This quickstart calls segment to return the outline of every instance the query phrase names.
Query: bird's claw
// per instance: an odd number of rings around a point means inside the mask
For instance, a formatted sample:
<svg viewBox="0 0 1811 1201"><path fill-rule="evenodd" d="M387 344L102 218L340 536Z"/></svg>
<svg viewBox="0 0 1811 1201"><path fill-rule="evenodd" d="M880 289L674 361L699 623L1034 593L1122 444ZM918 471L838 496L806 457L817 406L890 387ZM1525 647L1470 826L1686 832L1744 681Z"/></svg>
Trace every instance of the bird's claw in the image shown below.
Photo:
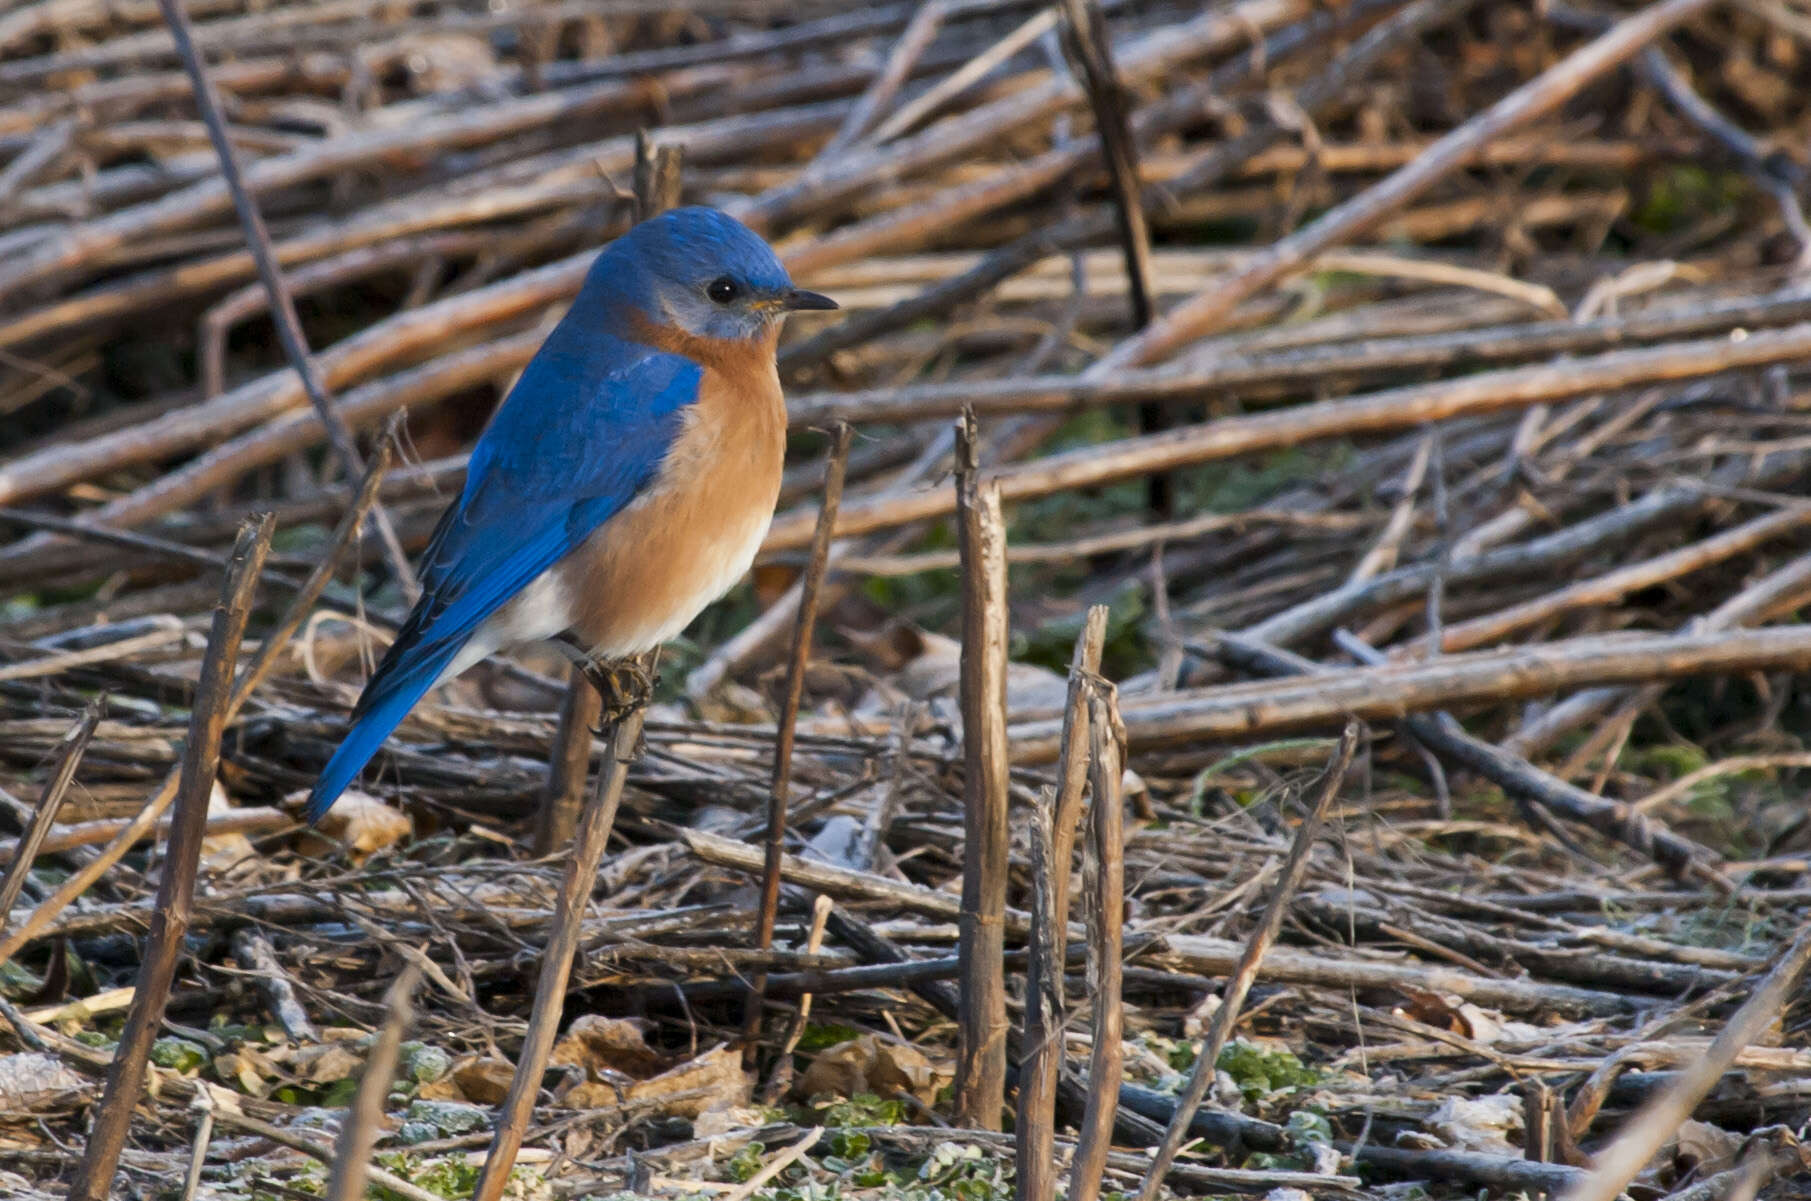
<svg viewBox="0 0 1811 1201"><path fill-rule="evenodd" d="M584 658L577 667L601 698L600 725L594 733L600 733L616 724L631 711L644 707L651 701L656 681L649 662L643 657L605 661Z"/></svg>

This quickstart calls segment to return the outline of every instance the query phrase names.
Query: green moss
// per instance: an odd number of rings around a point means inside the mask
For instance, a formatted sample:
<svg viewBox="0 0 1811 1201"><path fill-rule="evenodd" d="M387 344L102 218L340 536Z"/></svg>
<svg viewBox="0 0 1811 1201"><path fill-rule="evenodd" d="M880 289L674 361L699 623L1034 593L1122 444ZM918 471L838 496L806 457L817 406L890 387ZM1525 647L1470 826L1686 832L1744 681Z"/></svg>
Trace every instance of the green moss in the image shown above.
<svg viewBox="0 0 1811 1201"><path fill-rule="evenodd" d="M271 540L272 550L283 554L302 554L320 551L329 544L331 528L321 524L305 523L291 526L281 526L273 532Z"/></svg>
<svg viewBox="0 0 1811 1201"><path fill-rule="evenodd" d="M869 1093L862 1093L843 1101L836 1101L822 1108L816 1120L826 1128L890 1126L900 1124L905 1115L903 1102L890 1099L884 1099Z"/></svg>
<svg viewBox="0 0 1811 1201"><path fill-rule="evenodd" d="M1183 512L1237 513L1260 505L1280 493L1339 470L1349 462L1355 450L1349 442L1331 441L1307 446L1288 448L1251 460L1229 462L1183 475Z"/></svg>
<svg viewBox="0 0 1811 1201"><path fill-rule="evenodd" d="M481 1170L481 1165L469 1163L463 1155L417 1160L401 1152L377 1155L377 1161L385 1170L450 1201L466 1201L474 1192ZM403 1201L401 1195L377 1185L370 1185L370 1193L384 1201Z"/></svg>
<svg viewBox="0 0 1811 1201"><path fill-rule="evenodd" d="M861 581L861 590L867 598L890 613L914 615L932 624L954 616L960 591L959 574L953 569L942 569L897 576L868 576ZM952 523L944 522L932 525L911 549L918 552L953 550L956 545Z"/></svg>
<svg viewBox="0 0 1811 1201"><path fill-rule="evenodd" d="M23 965L13 959L0 964L0 994L10 999L20 1000L37 995L43 989L43 981Z"/></svg>
<svg viewBox="0 0 1811 1201"><path fill-rule="evenodd" d="M1027 631L1014 631L1010 655L1016 661L1037 664L1066 676L1076 643L1086 620L1086 610L1079 610ZM1109 610L1107 634L1103 648L1103 663L1122 664L1127 660L1141 658L1148 653L1143 628L1147 611L1143 586L1128 579L1108 601ZM1125 674L1122 670L1109 674Z"/></svg>
<svg viewBox="0 0 1811 1201"><path fill-rule="evenodd" d="M473 1195L483 1166L461 1154L420 1158L401 1152L379 1153L375 1161L385 1170L448 1201L467 1201ZM531 1167L519 1166L512 1169L504 1197L551 1196L545 1179ZM403 1201L402 1195L374 1183L368 1186L369 1195L383 1201Z"/></svg>
<svg viewBox="0 0 1811 1201"><path fill-rule="evenodd" d="M858 1039L866 1032L858 1028L844 1024L827 1023L808 1025L798 1039L797 1052L812 1053Z"/></svg>
<svg viewBox="0 0 1811 1201"><path fill-rule="evenodd" d="M1278 1153L1255 1153L1248 1157L1243 1166L1252 1170L1315 1171L1323 1148L1330 1146L1333 1140L1332 1124L1323 1113L1307 1108L1292 1111L1284 1125L1291 1138L1292 1149Z"/></svg>
<svg viewBox="0 0 1811 1201"><path fill-rule="evenodd" d="M764 1164L765 1145L757 1141L752 1141L746 1144L727 1161L725 1166L730 1178L738 1183L744 1183L758 1174Z"/></svg>
<svg viewBox="0 0 1811 1201"><path fill-rule="evenodd" d="M827 1141L830 1154L841 1159L850 1160L866 1156L872 1148L872 1138L864 1131L857 1129L835 1129L830 1131Z"/></svg>
<svg viewBox="0 0 1811 1201"><path fill-rule="evenodd" d="M399 1050L399 1067L401 1078L416 1083L427 1083L438 1079L451 1070L452 1058L445 1050L417 1041L403 1042Z"/></svg>
<svg viewBox="0 0 1811 1201"><path fill-rule="evenodd" d="M347 1078L330 1083L322 1093L320 1103L324 1108L349 1108L357 1095L359 1084L358 1078Z"/></svg>
<svg viewBox="0 0 1811 1201"><path fill-rule="evenodd" d="M1685 743L1671 742L1626 747L1619 757L1618 766L1622 769L1643 775L1677 779L1708 766L1710 758L1701 748Z"/></svg>
<svg viewBox="0 0 1811 1201"><path fill-rule="evenodd" d="M158 1067L185 1073L197 1070L210 1060L205 1048L191 1041L175 1037L165 1037L154 1042L150 1054L150 1061Z"/></svg>
<svg viewBox="0 0 1811 1201"><path fill-rule="evenodd" d="M440 1138L457 1136L487 1129L493 1124L489 1111L479 1106L450 1101L415 1100L409 1105L397 1137L404 1144L424 1142Z"/></svg>
<svg viewBox="0 0 1811 1201"><path fill-rule="evenodd" d="M1227 1072L1250 1101L1281 1090L1308 1087L1320 1082L1323 1074L1306 1065L1292 1052L1284 1048L1267 1048L1242 1040L1233 1040L1222 1050L1216 1065L1219 1070Z"/></svg>
<svg viewBox="0 0 1811 1201"><path fill-rule="evenodd" d="M1740 205L1753 189L1740 171L1726 170L1713 171L1694 163L1677 163L1654 177L1631 214L1632 223L1650 232L1662 234L1674 232L1712 215L1727 212Z"/></svg>
<svg viewBox="0 0 1811 1201"><path fill-rule="evenodd" d="M947 1142L938 1145L919 1168L919 1181L935 1188L934 1194L960 1201L1000 1201L1012 1195L1010 1164L1004 1158L991 1155L978 1145Z"/></svg>

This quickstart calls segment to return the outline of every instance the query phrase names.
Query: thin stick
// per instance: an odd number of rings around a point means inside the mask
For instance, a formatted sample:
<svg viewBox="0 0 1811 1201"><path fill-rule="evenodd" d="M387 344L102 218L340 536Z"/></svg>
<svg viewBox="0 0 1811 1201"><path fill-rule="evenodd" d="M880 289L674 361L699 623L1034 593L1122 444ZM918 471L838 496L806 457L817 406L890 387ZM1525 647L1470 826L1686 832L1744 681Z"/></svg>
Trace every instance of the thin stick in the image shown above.
<svg viewBox="0 0 1811 1201"><path fill-rule="evenodd" d="M1728 1070L1739 1053L1756 1041L1774 1020L1811 963L1811 922L1801 927L1795 940L1782 954L1777 964L1702 1055L1691 1059L1670 1086L1641 1109L1610 1146L1596 1157L1596 1168L1588 1178L1565 1193L1564 1201L1613 1201L1679 1127Z"/></svg>
<svg viewBox="0 0 1811 1201"><path fill-rule="evenodd" d="M536 986L527 1034L480 1180L473 1201L499 1201L525 1135L563 1010L564 994L582 929L584 913L610 835L626 778L645 720L645 706L636 705L618 721L597 778L597 788L580 821L576 842L561 886Z"/></svg>
<svg viewBox="0 0 1811 1201"><path fill-rule="evenodd" d="M592 750L593 732L602 714L602 697L575 668L563 700L553 740L546 783L539 808L533 838L533 852L540 856L553 854L572 840L585 795Z"/></svg>
<svg viewBox="0 0 1811 1201"><path fill-rule="evenodd" d="M793 1079L792 1056L808 1027L815 994L809 990L796 993L797 1002L785 1036L779 1046L774 1065L758 1095L763 1104L776 1104L791 1086ZM805 945L806 954L815 955L821 951L829 917L835 906L834 899L823 894L816 894L812 901L812 918ZM775 977L762 973L763 996L771 995Z"/></svg>
<svg viewBox="0 0 1811 1201"><path fill-rule="evenodd" d="M1782 166L1768 152L1766 144L1741 128L1704 100L1658 47L1650 47L1641 55L1638 66L1641 75L1661 92L1686 118L1699 127L1719 149L1731 156L1760 188L1772 196L1780 209L1781 219L1799 246L1799 263L1801 270L1811 252L1811 229L1797 195L1805 173L1794 164Z"/></svg>
<svg viewBox="0 0 1811 1201"><path fill-rule="evenodd" d="M9 914L21 891L33 863L53 825L83 754L105 710L105 697L97 697L86 706L82 716L59 744L56 762L30 823L18 841L4 879L0 884L0 920Z"/></svg>
<svg viewBox="0 0 1811 1201"><path fill-rule="evenodd" d="M1090 755L1089 722L1089 681L1099 674L1110 610L1104 604L1090 607L1075 647L1068 681L1067 702L1058 755L1059 775L1053 817L1053 861L1054 902L1058 920L1055 943L1059 956L1066 940L1073 849L1081 816Z"/></svg>
<svg viewBox="0 0 1811 1201"><path fill-rule="evenodd" d="M1735 628L1757 624L1802 603L1800 599L1811 586L1811 555L1799 555L1757 579L1706 614L1694 617L1683 627L1687 632ZM1657 685L1634 689L1614 687L1593 689L1574 694L1504 740L1504 747L1526 757L1537 754L1563 734L1597 718L1620 703L1646 708L1658 698Z"/></svg>
<svg viewBox="0 0 1811 1201"><path fill-rule="evenodd" d="M289 1129L255 1118L219 1101L217 1094L215 1112L219 1122L259 1136L277 1144L300 1152L330 1166L333 1161L333 1151ZM370 1164L368 1174L373 1183L400 1196L406 1201L445 1201L442 1197L385 1169ZM199 1087L206 1090L218 1087L202 1083Z"/></svg>
<svg viewBox="0 0 1811 1201"><path fill-rule="evenodd" d="M293 981L276 956L272 944L256 927L248 926L234 932L231 943L233 952L243 970L251 973L274 1015L290 1039L300 1044L319 1043L320 1036L297 995ZM284 814L285 824L293 824L293 819Z"/></svg>
<svg viewBox="0 0 1811 1201"><path fill-rule="evenodd" d="M182 1201L191 1201L199 1186L215 1124L215 1107L213 1094L209 1089L199 1088L190 1104L191 1110L199 1115L189 1163L180 1197Z"/></svg>
<svg viewBox="0 0 1811 1201"><path fill-rule="evenodd" d="M72 118L49 124L35 136L30 145L0 171L0 206L9 203L23 186L45 169L58 161L68 150L78 131L78 122Z"/></svg>
<svg viewBox="0 0 1811 1201"><path fill-rule="evenodd" d="M1144 330L1154 317L1150 235L1142 198L1137 151L1129 123L1129 99L1114 67L1110 40L1098 0L1058 0L1060 40L1065 54L1087 93L1109 179L1115 220L1127 278L1127 298L1133 330ZM1152 475L1147 481L1148 505L1154 514L1166 518L1171 514L1173 502L1171 479L1167 475ZM1149 401L1138 408L1139 432L1147 435L1169 427L1168 415L1162 405Z"/></svg>
<svg viewBox="0 0 1811 1201"><path fill-rule="evenodd" d="M230 724L271 669L332 578L334 566L375 499L389 460L394 438L394 426L361 485L358 496L337 527L327 551L292 600L282 619L264 638L251 661L235 681L227 709L226 723ZM133 819L88 863L79 868L29 914L26 921L0 939L0 965L8 961L19 949L39 936L60 913L84 893L130 849L150 835L178 793L179 769L173 769Z"/></svg>
<svg viewBox="0 0 1811 1201"><path fill-rule="evenodd" d="M328 1192L329 1201L363 1201L370 1160L379 1132L386 1098L393 1080L402 1038L413 1018L412 996L422 973L415 963L406 964L386 994L387 1019L369 1053L355 1097L339 1133Z"/></svg>
<svg viewBox="0 0 1811 1201"><path fill-rule="evenodd" d="M1326 770L1314 787L1307 814L1302 821L1261 920L1232 976L1228 980L1213 1025L1161 1144L1141 1184L1138 1201L1153 1201L1188 1134L1190 1123L1217 1071L1217 1061L1237 1022L1242 1005L1265 954L1274 941L1306 869L1308 857L1328 805L1340 789L1355 754L1359 732L1357 722L1348 722Z"/></svg>
<svg viewBox="0 0 1811 1201"><path fill-rule="evenodd" d="M1084 869L1088 919L1088 978L1093 1007L1092 1042L1086 1106L1080 1126L1067 1196L1072 1201L1096 1201L1111 1145L1123 1072L1123 1024L1122 973L1124 901L1124 844L1121 788L1124 739L1111 686L1098 680L1089 686L1090 783L1093 801Z"/></svg>
<svg viewBox="0 0 1811 1201"><path fill-rule="evenodd" d="M1015 1198L1019 1201L1051 1201L1055 1197L1054 1122L1057 1085L1062 1067L1064 1014L1063 993L1065 959L1059 936L1061 926L1054 867L1053 791L1045 789L1033 811L1030 858L1033 884L1033 904L1025 989L1025 1008L1015 1124Z"/></svg>
<svg viewBox="0 0 1811 1201"><path fill-rule="evenodd" d="M750 1178L722 1197L722 1201L745 1201L800 1158L820 1140L824 1132L824 1127L812 1127L798 1140L784 1151L775 1156Z"/></svg>
<svg viewBox="0 0 1811 1201"><path fill-rule="evenodd" d="M335 407L323 376L313 360L291 296L255 198L246 190L240 166L206 67L194 43L192 30L181 0L158 0L159 8L191 81L196 106L207 128L219 162L223 180L236 209L247 246L269 298L271 315L281 344L320 419L335 454L349 478L361 478L366 470L349 427ZM370 515L392 573L400 582L405 594L412 600L418 592L416 577L386 512L376 505Z"/></svg>
<svg viewBox="0 0 1811 1201"><path fill-rule="evenodd" d="M184 562L213 571L220 569L225 561L219 553L148 535L97 525L85 520L77 520L40 512L0 507L0 520L47 532L64 534L76 539L109 545ZM293 577L273 569L266 572L267 579L293 582Z"/></svg>
<svg viewBox="0 0 1811 1201"><path fill-rule="evenodd" d="M1731 891L1731 881L1715 868L1715 853L1651 820L1636 806L1600 797L1543 770L1513 752L1468 734L1450 714L1408 715L1402 722L1408 733L1429 750L1494 782L1518 800L1538 805L1556 815L1585 825L1650 857L1677 874L1692 875L1725 893ZM1320 664L1246 636L1220 635L1218 653L1229 664L1265 675L1318 674L1325 670ZM1374 652L1352 640L1345 640L1355 653Z"/></svg>
<svg viewBox="0 0 1811 1201"><path fill-rule="evenodd" d="M1555 590L1445 627L1436 638L1430 638L1430 647L1449 652L1502 643L1520 631L1557 616L1587 608L1611 605L1640 590L1666 583L1746 553L1776 538L1792 534L1811 521L1811 505L1788 505L1651 558L1622 562L1599 576L1570 580Z"/></svg>
<svg viewBox="0 0 1811 1201"><path fill-rule="evenodd" d="M274 523L268 515L247 521L236 540L198 680L176 798L176 815L131 1008L70 1194L72 1201L100 1201L108 1195L145 1078L151 1049L159 1029L190 920L208 804L216 777L223 733L229 717L233 671Z"/></svg>
<svg viewBox="0 0 1811 1201"><path fill-rule="evenodd" d="M148 651L165 647L182 639L184 635L180 620L171 616L154 622L152 631L77 650L59 652L0 667L0 681L7 682L56 675L77 668L96 664L117 662Z"/></svg>
<svg viewBox="0 0 1811 1201"><path fill-rule="evenodd" d="M683 146L679 144L659 144L648 130L642 129L636 133L634 179L636 221L645 221L679 205L682 193L681 178Z"/></svg>
<svg viewBox="0 0 1811 1201"><path fill-rule="evenodd" d="M786 688L779 715L770 788L761 895L756 934L756 948L764 951L771 948L781 890L781 869L796 729L821 591L828 567L831 537L842 493L853 429L845 423L836 424L826 471L823 501L811 549L811 556L803 579L787 669ZM744 1033L752 1038L761 1015L766 973L759 973L753 981L744 1016Z"/></svg>
<svg viewBox="0 0 1811 1201"><path fill-rule="evenodd" d="M925 0L917 9L890 51L883 67L847 114L842 125L815 157L821 160L836 156L858 141L879 118L885 107L890 104L941 27L948 10L947 0Z"/></svg>
<svg viewBox="0 0 1811 1201"><path fill-rule="evenodd" d="M1001 1129L1007 1059L1007 1026L1002 955L1008 862L1008 754L1006 736L1007 609L1004 524L998 488L980 480L977 429L972 413L957 423L959 544L962 555L963 610L960 686L965 772L964 876L960 916L960 954L963 961L956 1084L957 1123L985 1130Z"/></svg>
<svg viewBox="0 0 1811 1201"><path fill-rule="evenodd" d="M1244 300L1301 270L1316 254L1372 226L1409 203L1444 178L1467 165L1481 148L1506 134L1551 113L1585 87L1642 50L1649 43L1709 6L1710 0L1665 0L1623 19L1610 30L1444 136L1390 176L1263 251L1251 263L1228 278L1218 280L1098 361L1086 374L1099 377L1165 357L1190 341L1217 329Z"/></svg>
<svg viewBox="0 0 1811 1201"><path fill-rule="evenodd" d="M396 458L402 420L400 414L392 417L348 509L344 512L329 541L328 548L301 585L279 622L265 635L250 662L236 680L229 708L229 720L236 718L240 710L271 671L294 633L301 627L334 574L338 561L363 525L367 514L374 512L383 480Z"/></svg>
<svg viewBox="0 0 1811 1201"><path fill-rule="evenodd" d="M1128 297L1134 327L1143 328L1154 316L1149 232L1141 200L1136 146L1130 132L1127 94L1113 65L1110 41L1098 0L1059 0L1061 42L1073 68L1079 73L1095 117L1103 158L1107 165L1127 275Z"/></svg>
<svg viewBox="0 0 1811 1201"><path fill-rule="evenodd" d="M1493 703L1587 685L1645 683L1703 675L1734 675L1757 670L1811 670L1811 626L1784 625L1732 632L1672 635L1630 634L1598 635L1450 656L1435 661L1405 660L1378 667L1322 668L1315 679L1265 687L1257 684L1219 685L1128 700L1124 713L1134 746L1140 749L1210 740L1237 740L1286 731L1334 725L1348 714L1366 720L1397 719L1407 714L1482 702ZM1015 763L1053 762L1059 749L1061 719L1050 717L1015 723L1010 734Z"/></svg>
<svg viewBox="0 0 1811 1201"><path fill-rule="evenodd" d="M832 914L829 929L867 963L907 968L912 974L902 973L902 983L949 1020L957 1020L960 1007L955 994L940 978L915 976L915 962L904 951L842 907ZM1193 1132L1222 1145L1236 1145L1255 1150L1277 1150L1286 1147L1284 1129L1259 1119L1236 1114L1214 1112L1197 1116ZM1121 1083L1118 1094L1119 1118L1123 1123L1148 1129L1154 1140L1157 1130L1146 1118L1154 1113L1165 1120L1174 1108L1169 1097L1135 1085ZM1091 1090L1086 1080L1071 1076L1058 1081L1058 1099L1066 1109L1085 1110Z"/></svg>
<svg viewBox="0 0 1811 1201"><path fill-rule="evenodd" d="M1811 355L1811 324L1802 323L1782 330L1754 333L1743 339L1710 338L1487 372L1238 416L1080 448L990 469L1006 501L1018 501L1328 438L1374 434L1457 417L1479 417L1589 393L1770 366ZM1109 377L1069 376L996 381L965 381L949 390L926 388L912 396L913 414L892 414L892 420L920 418L968 404L983 412L1029 412L1128 402L1154 396L1177 400L1206 394L1215 372L1206 370L1170 374L1120 371ZM846 537L947 515L955 506L946 488L852 495L844 505L836 534ZM803 507L777 515L762 549L768 553L805 546L815 515ZM874 405L815 404L808 410L815 419L874 420L879 398ZM1009 404L992 404L989 396L1011 396ZM897 401L904 391L896 390L886 401Z"/></svg>

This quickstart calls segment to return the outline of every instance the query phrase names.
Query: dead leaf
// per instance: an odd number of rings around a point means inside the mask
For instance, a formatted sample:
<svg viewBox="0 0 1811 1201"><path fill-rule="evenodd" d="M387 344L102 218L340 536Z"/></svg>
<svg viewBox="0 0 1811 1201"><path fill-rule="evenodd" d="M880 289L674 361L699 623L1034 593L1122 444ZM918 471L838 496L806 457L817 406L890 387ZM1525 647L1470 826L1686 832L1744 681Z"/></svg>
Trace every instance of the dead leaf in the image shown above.
<svg viewBox="0 0 1811 1201"><path fill-rule="evenodd" d="M588 1013L576 1019L551 1051L549 1062L552 1066L576 1065L583 1068L592 1076L614 1071L640 1080L660 1071L667 1061L647 1046L641 1028L632 1022Z"/></svg>
<svg viewBox="0 0 1811 1201"><path fill-rule="evenodd" d="M199 867L202 876L236 876L246 874L257 867L259 858L250 838L243 832L232 831L204 837ZM208 805L208 815L212 817L230 813L235 809L221 781L215 780Z"/></svg>
<svg viewBox="0 0 1811 1201"><path fill-rule="evenodd" d="M273 1081L284 1077L285 1071L269 1057L249 1047L242 1046L237 1049L215 1056L211 1064L216 1078L237 1088L247 1095L262 1098L268 1095Z"/></svg>
<svg viewBox="0 0 1811 1201"><path fill-rule="evenodd" d="M641 1028L633 1022L596 1015L584 1015L575 1020L550 1054L550 1065L579 1068L585 1078L562 1096L562 1103L573 1108L601 1108L636 1102L661 1102L653 1107L659 1113L693 1119L705 1111L745 1104L751 1087L741 1065L741 1055L721 1046L677 1065L647 1046Z"/></svg>
<svg viewBox="0 0 1811 1201"><path fill-rule="evenodd" d="M889 660L899 663L895 684L912 699L921 701L954 694L960 674L961 643L947 636L901 624L862 644L887 668ZM1061 710L1067 703L1067 678L1038 665L1009 662L1007 670L1008 706L1015 711Z"/></svg>
<svg viewBox="0 0 1811 1201"><path fill-rule="evenodd" d="M1462 1026L1461 1033L1473 1041L1488 1045L1503 1042L1533 1042L1542 1038L1543 1030L1528 1023L1515 1021L1466 1001L1453 1008Z"/></svg>
<svg viewBox="0 0 1811 1201"><path fill-rule="evenodd" d="M455 1078L450 1075L440 1079L423 1084L418 1087L416 1095L423 1100L476 1102L476 1099L466 1092L458 1083ZM499 1102L483 1102L493 1104Z"/></svg>
<svg viewBox="0 0 1811 1201"><path fill-rule="evenodd" d="M1507 1137L1510 1132L1520 1133L1523 1129L1522 1101L1519 1097L1507 1094L1495 1094L1478 1098L1448 1097L1430 1114L1425 1125L1451 1148L1500 1154L1520 1149Z"/></svg>
<svg viewBox="0 0 1811 1201"><path fill-rule="evenodd" d="M448 1077L463 1093L466 1099L481 1104L500 1104L505 1098L514 1076L514 1066L505 1060L492 1057L480 1057L463 1061L455 1065Z"/></svg>
<svg viewBox="0 0 1811 1201"><path fill-rule="evenodd" d="M714 1105L697 1115L693 1122L693 1139L713 1138L733 1132L762 1126L769 1120L767 1112L757 1108L732 1104Z"/></svg>
<svg viewBox="0 0 1811 1201"><path fill-rule="evenodd" d="M364 1057L345 1042L334 1042L297 1048L290 1058L289 1069L298 1079L311 1083L331 1083L358 1075L364 1065Z"/></svg>
<svg viewBox="0 0 1811 1201"><path fill-rule="evenodd" d="M1744 1141L1742 1136L1708 1123L1687 1119L1676 1132L1673 1158L1681 1176L1695 1170L1699 1178L1717 1173L1733 1166Z"/></svg>
<svg viewBox="0 0 1811 1201"><path fill-rule="evenodd" d="M1184 1037L1190 1039L1205 1038L1211 1029L1214 1017L1222 1006L1223 1002L1217 993L1209 990L1198 1004L1188 1011L1183 1020L1182 1032Z"/></svg>
<svg viewBox="0 0 1811 1201"><path fill-rule="evenodd" d="M370 795L356 790L349 790L343 793L318 826L321 835L347 845L352 862L359 863L371 855L409 836L412 832L412 822L408 816ZM320 838L305 834L302 840L304 844L311 842L317 845L301 848L307 853L320 853L329 849ZM287 799L298 804L302 803L302 794L298 793Z"/></svg>
<svg viewBox="0 0 1811 1201"><path fill-rule="evenodd" d="M1468 1030L1455 1002L1439 994L1404 986L1398 989L1407 1000L1407 1004L1398 1008L1398 1012L1418 1022L1455 1034L1466 1035Z"/></svg>
<svg viewBox="0 0 1811 1201"><path fill-rule="evenodd" d="M905 1042L879 1042L878 1053L869 1081L884 1095L901 1092L911 1095L927 1105L932 1103L946 1078L921 1051Z"/></svg>
<svg viewBox="0 0 1811 1201"><path fill-rule="evenodd" d="M369 1036L370 1032L355 1026L334 1026L330 1025L319 1028L320 1041L325 1042L356 1042Z"/></svg>
<svg viewBox="0 0 1811 1201"><path fill-rule="evenodd" d="M56 1056L40 1053L0 1054L0 1110L30 1112L51 1108L64 1101L83 1094L88 1082L66 1066Z"/></svg>
<svg viewBox="0 0 1811 1201"><path fill-rule="evenodd" d="M869 1034L825 1049L812 1062L794 1086L793 1094L802 1099L828 1094L848 1098L864 1092L886 1098L904 1092L929 1105L949 1076L914 1046Z"/></svg>
<svg viewBox="0 0 1811 1201"><path fill-rule="evenodd" d="M793 1086L793 1094L802 1099L814 1096L829 1095L846 1098L869 1091L867 1072L875 1056L872 1035L830 1046L819 1052Z"/></svg>
<svg viewBox="0 0 1811 1201"><path fill-rule="evenodd" d="M742 1067L740 1053L722 1045L666 1071L642 1080L625 1080L619 1072L617 1081L591 1080L573 1087L566 1095L563 1103L574 1108L600 1108L632 1103L656 1102L651 1108L655 1113L692 1119L709 1110L746 1104L752 1085Z"/></svg>

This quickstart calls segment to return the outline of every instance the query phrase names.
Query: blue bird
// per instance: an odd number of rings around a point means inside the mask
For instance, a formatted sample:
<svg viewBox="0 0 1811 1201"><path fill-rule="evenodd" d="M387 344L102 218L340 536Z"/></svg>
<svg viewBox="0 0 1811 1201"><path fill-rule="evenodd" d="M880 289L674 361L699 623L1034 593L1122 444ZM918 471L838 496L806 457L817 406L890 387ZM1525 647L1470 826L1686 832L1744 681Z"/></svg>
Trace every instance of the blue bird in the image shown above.
<svg viewBox="0 0 1811 1201"><path fill-rule="evenodd" d="M441 518L420 562L422 594L357 701L349 730L312 789L306 818L316 822L364 768L391 732L428 690L506 646L556 638L600 662L641 654L672 638L747 571L771 521L781 480L787 419L774 360L781 320L788 311L837 308L830 298L796 288L770 247L742 224L713 208L677 208L633 228L599 254L571 307L524 370L476 444L462 492Z"/></svg>

